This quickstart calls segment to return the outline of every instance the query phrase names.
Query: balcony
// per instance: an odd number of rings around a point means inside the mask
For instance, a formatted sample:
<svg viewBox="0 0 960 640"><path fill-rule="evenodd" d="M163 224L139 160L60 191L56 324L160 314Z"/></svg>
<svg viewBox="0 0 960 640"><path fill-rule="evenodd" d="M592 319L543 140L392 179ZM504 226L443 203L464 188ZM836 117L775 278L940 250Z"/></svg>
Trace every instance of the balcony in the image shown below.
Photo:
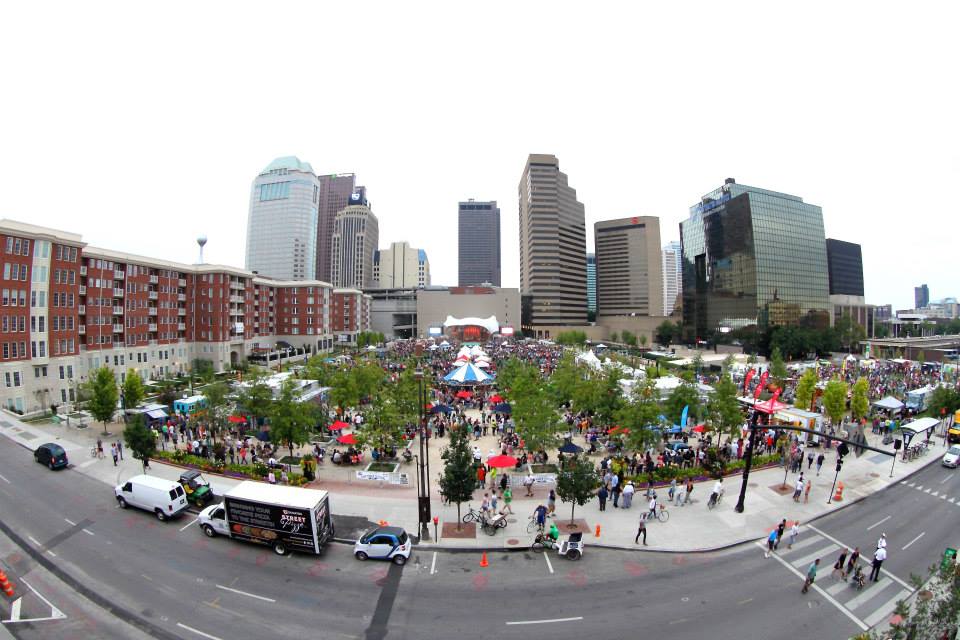
<svg viewBox="0 0 960 640"><path fill-rule="evenodd" d="M180 331L185 331L186 328L185 323L180 323L177 325L177 329Z"/></svg>
<svg viewBox="0 0 960 640"><path fill-rule="evenodd" d="M149 300L157 300L158 298L158 292L156 291L149 291L148 296Z"/></svg>
<svg viewBox="0 0 960 640"><path fill-rule="evenodd" d="M148 324L148 331L151 332L157 332L157 324Z"/></svg>
<svg viewBox="0 0 960 640"><path fill-rule="evenodd" d="M122 297L126 294L123 288L114 288L113 291L113 297Z"/></svg>
<svg viewBox="0 0 960 640"><path fill-rule="evenodd" d="M124 279L125 275L124 271L120 270L115 270L113 273L113 278L119 280L120 280Z"/></svg>
<svg viewBox="0 0 960 640"><path fill-rule="evenodd" d="M159 280L158 276L154 275L150 275L152 276L149 276L149 283L152 284L158 284Z"/></svg>
<svg viewBox="0 0 960 640"><path fill-rule="evenodd" d="M244 299L242 296L236 295L231 295L229 299L230 304L231 303L240 304L244 304Z"/></svg>
<svg viewBox="0 0 960 640"><path fill-rule="evenodd" d="M81 265L80 270L80 275L82 276L86 276L87 274L87 268L85 265Z"/></svg>
<svg viewBox="0 0 960 640"><path fill-rule="evenodd" d="M121 324L113 324L113 333L123 333L124 329L123 325Z"/></svg>
<svg viewBox="0 0 960 640"><path fill-rule="evenodd" d="M177 313L178 316L185 316L186 314L186 309L184 308L178 308Z"/></svg>
<svg viewBox="0 0 960 640"><path fill-rule="evenodd" d="M186 283L186 279L181 278L179 279L178 280L178 287L186 287L187 281Z"/></svg>
<svg viewBox="0 0 960 640"><path fill-rule="evenodd" d="M156 316L158 313L158 308L155 306L152 306L148 307L148 315L151 316Z"/></svg>
<svg viewBox="0 0 960 640"><path fill-rule="evenodd" d="M85 305L79 305L78 308L78 314L81 315L85 315L86 309L85 310Z"/></svg>
<svg viewBox="0 0 960 640"><path fill-rule="evenodd" d="M81 324L82 325L78 325L78 331L79 335L85 335L86 331L86 329L85 325Z"/></svg>
<svg viewBox="0 0 960 640"><path fill-rule="evenodd" d="M87 290L86 286L82 285L80 286L79 287L79 295L86 295Z"/></svg>
<svg viewBox="0 0 960 640"><path fill-rule="evenodd" d="M179 293L177 296L177 300L181 302L185 302L186 300L186 295L182 293Z"/></svg>
<svg viewBox="0 0 960 640"><path fill-rule="evenodd" d="M121 306L113 306L112 311L113 315L123 315L125 309Z"/></svg>

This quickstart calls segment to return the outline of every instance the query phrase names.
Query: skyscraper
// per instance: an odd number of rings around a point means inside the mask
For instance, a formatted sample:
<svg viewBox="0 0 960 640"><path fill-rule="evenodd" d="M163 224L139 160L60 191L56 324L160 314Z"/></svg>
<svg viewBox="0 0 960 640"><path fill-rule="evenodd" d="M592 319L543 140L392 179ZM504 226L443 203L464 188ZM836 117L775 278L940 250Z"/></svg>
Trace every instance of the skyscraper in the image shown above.
<svg viewBox="0 0 960 640"><path fill-rule="evenodd" d="M681 243L677 241L672 241L663 246L662 253L663 288L663 308L662 315L671 316L676 306L681 291L682 267Z"/></svg>
<svg viewBox="0 0 960 640"><path fill-rule="evenodd" d="M358 187L356 192L349 197L351 203L336 215L331 245L331 283L334 287L345 288L365 289L374 287L373 270L373 256L379 242L378 220L372 212L366 199L364 187Z"/></svg>
<svg viewBox="0 0 960 640"><path fill-rule="evenodd" d="M826 239L827 257L828 261L829 291L830 295L864 296L864 286L861 245L835 239Z"/></svg>
<svg viewBox="0 0 960 640"><path fill-rule="evenodd" d="M687 339L712 339L716 332L757 326L761 330L769 326L804 324L820 328L830 325L829 289L826 247L821 207L805 203L799 197L738 184L730 177L724 185L705 195L690 210L690 217L681 223L683 324Z"/></svg>
<svg viewBox="0 0 960 640"><path fill-rule="evenodd" d="M597 310L596 268L596 255L593 253L587 253L587 285L588 307L588 311L595 314Z"/></svg>
<svg viewBox="0 0 960 640"><path fill-rule="evenodd" d="M586 323L587 314L585 215L583 204L576 199L576 191L569 186L567 176L559 170L559 161L554 155L530 154L519 184L519 229L521 310L523 329L554 325L581 325Z"/></svg>
<svg viewBox="0 0 960 640"><path fill-rule="evenodd" d="M348 205L350 197L354 192L356 187L354 174L350 173L318 176L320 189L319 194L316 251L316 279L326 282L330 282L331 252L331 245L336 214Z"/></svg>
<svg viewBox="0 0 960 640"><path fill-rule="evenodd" d="M277 158L261 172L254 181L251 192L247 232L245 265L247 269L269 277L285 280L315 280L318 208L320 184L310 165L293 156Z"/></svg>
<svg viewBox="0 0 960 640"><path fill-rule="evenodd" d="M594 228L596 262L597 316L655 316L661 314L663 304L662 271L659 219L651 216L633 217L596 222Z"/></svg>
<svg viewBox="0 0 960 640"><path fill-rule="evenodd" d="M488 283L498 287L501 283L500 210L495 201L479 202L472 200L458 203L458 286L468 286Z"/></svg>
<svg viewBox="0 0 960 640"><path fill-rule="evenodd" d="M373 270L374 288L382 289L405 288L422 288L431 285L429 263L425 250L412 248L407 241L403 242L393 242L388 249L374 251Z"/></svg>
<svg viewBox="0 0 960 640"><path fill-rule="evenodd" d="M915 287L915 309L921 309L927 307L930 301L928 285L923 283L920 287Z"/></svg>

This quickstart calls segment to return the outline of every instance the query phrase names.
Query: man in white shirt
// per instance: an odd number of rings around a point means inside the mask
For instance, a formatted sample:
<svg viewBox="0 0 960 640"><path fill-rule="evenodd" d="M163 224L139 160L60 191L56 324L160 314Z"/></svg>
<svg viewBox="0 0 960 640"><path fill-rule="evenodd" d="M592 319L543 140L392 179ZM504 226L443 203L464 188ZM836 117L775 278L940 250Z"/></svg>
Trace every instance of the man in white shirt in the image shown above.
<svg viewBox="0 0 960 640"><path fill-rule="evenodd" d="M876 550L872 564L872 568L870 576L868 579L872 580L876 583L878 581L882 563L886 558L886 551L885 547L880 547Z"/></svg>
<svg viewBox="0 0 960 640"><path fill-rule="evenodd" d="M886 535L884 531L879 539L877 543L877 549L885 549L886 545Z"/></svg>
<svg viewBox="0 0 960 640"><path fill-rule="evenodd" d="M722 478L719 478L715 484L711 495L709 499L711 503L715 503L720 497L723 493L723 489Z"/></svg>

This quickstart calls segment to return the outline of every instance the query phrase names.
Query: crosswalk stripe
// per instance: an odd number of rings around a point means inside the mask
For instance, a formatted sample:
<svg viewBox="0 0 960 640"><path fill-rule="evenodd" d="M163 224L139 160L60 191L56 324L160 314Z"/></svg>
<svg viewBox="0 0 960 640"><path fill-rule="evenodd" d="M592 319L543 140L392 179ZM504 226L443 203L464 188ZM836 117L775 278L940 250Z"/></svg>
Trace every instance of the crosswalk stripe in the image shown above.
<svg viewBox="0 0 960 640"><path fill-rule="evenodd" d="M811 534L806 537L800 539L795 543L791 549L786 549L778 552L782 556L787 555L817 542L822 542L824 539L820 536L815 534Z"/></svg>
<svg viewBox="0 0 960 640"><path fill-rule="evenodd" d="M912 586L894 574L885 569L881 569L882 574L886 575L908 589L913 590ZM813 525L807 525L809 529L821 535L825 538L833 541L839 545L842 544L837 539L827 534Z"/></svg>
<svg viewBox="0 0 960 640"><path fill-rule="evenodd" d="M844 581L837 580L836 583L825 589L829 594L835 596L846 588L847 589L851 588L849 583Z"/></svg>
<svg viewBox="0 0 960 640"><path fill-rule="evenodd" d="M939 496L939 492L935 491L931 493L932 498L933 497L937 497Z"/></svg>
<svg viewBox="0 0 960 640"><path fill-rule="evenodd" d="M927 488L924 492L924 493L929 494L931 493L931 488Z"/></svg>
<svg viewBox="0 0 960 640"><path fill-rule="evenodd" d="M863 590L859 594L843 604L847 608L852 611L856 609L866 602L872 599L876 596L888 586L895 583L885 576L881 576L877 583L868 582Z"/></svg>
<svg viewBox="0 0 960 640"><path fill-rule="evenodd" d="M911 488L915 487L915 482L910 482L907 486L911 487Z"/></svg>
<svg viewBox="0 0 960 640"><path fill-rule="evenodd" d="M948 501L949 503L954 504L955 504L955 499L951 497Z"/></svg>
<svg viewBox="0 0 960 640"><path fill-rule="evenodd" d="M863 621L871 627L882 621L892 614L898 601L902 600L908 597L912 593L908 590L901 590L898 594L880 606L869 616Z"/></svg>
<svg viewBox="0 0 960 640"><path fill-rule="evenodd" d="M915 488L919 491L923 489L923 485L920 485Z"/></svg>
<svg viewBox="0 0 960 640"><path fill-rule="evenodd" d="M832 564L825 561L828 555L839 549L838 545L831 543L829 545L809 555L793 561L790 563L795 567L799 568L804 566L804 568L818 558L820 558L822 565Z"/></svg>
<svg viewBox="0 0 960 640"><path fill-rule="evenodd" d="M940 498L945 500L947 498L946 494L942 494L940 497Z"/></svg>
<svg viewBox="0 0 960 640"><path fill-rule="evenodd" d="M903 482L902 480L900 484L905 485L907 484L907 482L905 479Z"/></svg>

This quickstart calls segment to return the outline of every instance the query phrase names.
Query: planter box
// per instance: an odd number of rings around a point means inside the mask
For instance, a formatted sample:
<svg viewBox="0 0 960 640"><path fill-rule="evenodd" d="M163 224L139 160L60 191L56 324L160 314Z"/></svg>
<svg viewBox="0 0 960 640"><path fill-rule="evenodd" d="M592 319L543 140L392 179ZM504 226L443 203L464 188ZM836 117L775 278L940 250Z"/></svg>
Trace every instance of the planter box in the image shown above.
<svg viewBox="0 0 960 640"><path fill-rule="evenodd" d="M409 478L408 474L399 472L400 463L371 462L362 470L355 471L357 480L375 481L385 483L400 485L409 485Z"/></svg>
<svg viewBox="0 0 960 640"><path fill-rule="evenodd" d="M555 485L557 480L557 466L553 464L527 464L527 472L533 477L535 484L551 485Z"/></svg>

